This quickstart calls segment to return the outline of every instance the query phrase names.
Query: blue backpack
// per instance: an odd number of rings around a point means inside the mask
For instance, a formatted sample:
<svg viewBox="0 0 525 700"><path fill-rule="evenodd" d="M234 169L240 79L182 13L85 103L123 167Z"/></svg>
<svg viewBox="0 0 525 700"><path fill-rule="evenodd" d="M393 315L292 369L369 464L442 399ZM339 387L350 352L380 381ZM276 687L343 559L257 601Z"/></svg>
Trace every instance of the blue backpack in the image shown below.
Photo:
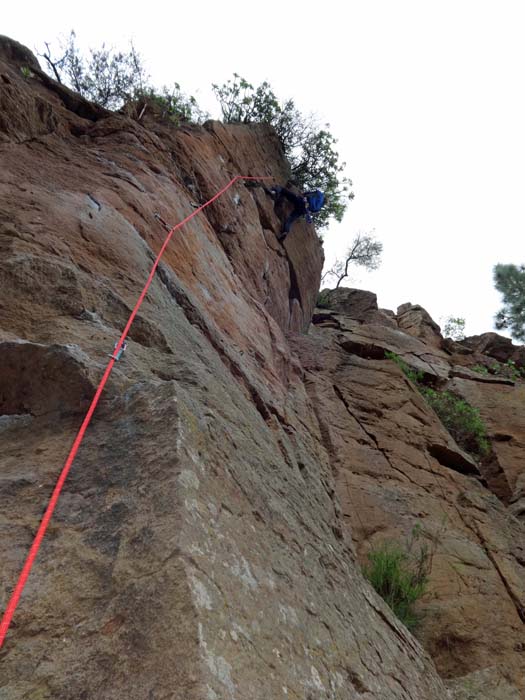
<svg viewBox="0 0 525 700"><path fill-rule="evenodd" d="M312 194L307 195L309 210L313 213L319 212L324 204L325 197L323 192L319 190L315 190Z"/></svg>

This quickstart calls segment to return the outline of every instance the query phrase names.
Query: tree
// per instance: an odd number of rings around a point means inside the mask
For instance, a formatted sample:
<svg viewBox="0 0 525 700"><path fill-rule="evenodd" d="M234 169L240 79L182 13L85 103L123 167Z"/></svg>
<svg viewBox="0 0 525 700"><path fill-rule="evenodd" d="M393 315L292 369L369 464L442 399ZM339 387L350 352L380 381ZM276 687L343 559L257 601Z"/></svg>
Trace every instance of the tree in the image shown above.
<svg viewBox="0 0 525 700"><path fill-rule="evenodd" d="M323 274L322 281L328 277L336 278L337 282L335 288L338 288L343 280L349 276L349 266L352 264L363 267L368 270L375 270L381 265L381 255L383 247L382 243L376 240L372 235L359 233L354 239L351 245L346 252L344 257L336 260L332 267Z"/></svg>
<svg viewBox="0 0 525 700"><path fill-rule="evenodd" d="M162 120L169 121L177 126L183 123L203 123L210 116L198 106L196 99L192 96L186 95L181 89L179 83L174 83L173 87L169 89L165 86L159 91L150 87L138 98L135 111L138 116L139 120L147 110Z"/></svg>
<svg viewBox="0 0 525 700"><path fill-rule="evenodd" d="M355 195L349 190L353 182L341 174L344 170L346 163L339 163L339 155L335 148L336 140L328 130L329 124L323 130L312 124L304 127L304 140L295 148L285 148L285 152L291 165L292 179L300 189L304 191L318 188L324 191L328 202L316 217L316 224L320 228L326 225L330 216L341 222L348 203Z"/></svg>
<svg viewBox="0 0 525 700"><path fill-rule="evenodd" d="M503 307L497 313L495 317L495 325L498 330L509 329L512 337L521 342L525 341L525 265L503 264L497 264L493 269L495 287L503 296Z"/></svg>
<svg viewBox="0 0 525 700"><path fill-rule="evenodd" d="M213 84L212 88L219 102L225 123L242 123L265 122L273 123L274 118L282 109L277 98L266 81L256 88L235 72L234 77L222 85Z"/></svg>
<svg viewBox="0 0 525 700"><path fill-rule="evenodd" d="M455 341L459 341L465 339L465 326L466 322L464 318L448 316L445 320L443 331L443 336L446 338L450 338Z"/></svg>
<svg viewBox="0 0 525 700"><path fill-rule="evenodd" d="M125 52L109 49L103 44L100 49L90 49L88 58L84 56L77 45L75 32L71 31L66 43L61 46L60 58L53 58L49 43L45 43L46 50L39 54L45 61L49 73L59 82L66 85L87 99L109 110L116 110L125 107L129 114L139 119L148 111L178 124L182 122L201 122L207 117L199 108L194 98L183 93L176 82L171 90L164 86L159 90L151 85L142 57L131 42L129 51Z"/></svg>
<svg viewBox="0 0 525 700"><path fill-rule="evenodd" d="M316 217L317 228L325 227L330 216L341 222L348 203L354 196L350 189L352 184L351 180L341 175L347 164L339 162L339 155L335 149L337 141L330 132L328 123L322 129L313 115L305 116L297 109L293 100L289 99L282 103L277 98L268 82L263 82L256 88L242 77L235 73L233 78L222 85L212 85L220 105L223 118L226 123L243 123L264 122L272 125L275 129L291 167L291 181L300 189L304 191L316 188L323 190L326 196L326 204Z"/></svg>
<svg viewBox="0 0 525 700"><path fill-rule="evenodd" d="M45 60L48 70L52 72L52 75L59 84L62 84L61 73L63 65L66 59L66 52L60 59L52 58L51 53L49 42L44 42L44 46L46 47L46 52L37 54Z"/></svg>
<svg viewBox="0 0 525 700"><path fill-rule="evenodd" d="M144 93L148 85L148 78L142 58L132 43L128 52L110 50L103 44L100 49L91 49L89 58L84 57L76 44L76 33L72 30L65 45L61 47L62 58L52 58L49 43L45 43L47 51L39 54L46 62L48 68L58 82L65 84L87 99L107 109L118 109L131 100Z"/></svg>

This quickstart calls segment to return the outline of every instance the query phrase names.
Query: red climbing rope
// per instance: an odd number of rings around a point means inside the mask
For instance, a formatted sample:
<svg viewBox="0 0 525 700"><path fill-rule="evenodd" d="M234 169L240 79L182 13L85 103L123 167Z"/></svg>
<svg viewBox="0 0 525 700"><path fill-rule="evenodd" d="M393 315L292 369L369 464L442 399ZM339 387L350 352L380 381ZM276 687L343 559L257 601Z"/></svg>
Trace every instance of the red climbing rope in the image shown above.
<svg viewBox="0 0 525 700"><path fill-rule="evenodd" d="M32 567L66 479L109 376L116 361L125 344L126 338L132 324L150 286L162 256L174 233L201 211L221 196L238 180L258 180L273 179L270 177L235 176L228 184L219 191L209 200L194 211L171 229L167 235L154 263L147 280L116 345L84 419L74 441L54 489L13 592L0 622L0 648L1 648Z"/></svg>

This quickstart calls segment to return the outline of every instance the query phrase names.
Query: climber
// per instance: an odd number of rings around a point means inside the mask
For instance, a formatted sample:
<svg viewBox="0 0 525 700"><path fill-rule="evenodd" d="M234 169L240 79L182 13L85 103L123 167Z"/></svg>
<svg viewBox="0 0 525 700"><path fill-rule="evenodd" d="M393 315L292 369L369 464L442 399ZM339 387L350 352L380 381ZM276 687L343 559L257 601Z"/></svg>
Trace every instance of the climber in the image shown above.
<svg viewBox="0 0 525 700"><path fill-rule="evenodd" d="M269 189L265 187L265 191L276 201L285 198L293 204L294 208L285 221L280 236L278 236L279 240L283 240L290 231L292 224L301 217L305 216L307 223L313 223L312 214L318 213L325 203L325 194L318 189L306 192L301 195L298 195L283 187L275 186Z"/></svg>

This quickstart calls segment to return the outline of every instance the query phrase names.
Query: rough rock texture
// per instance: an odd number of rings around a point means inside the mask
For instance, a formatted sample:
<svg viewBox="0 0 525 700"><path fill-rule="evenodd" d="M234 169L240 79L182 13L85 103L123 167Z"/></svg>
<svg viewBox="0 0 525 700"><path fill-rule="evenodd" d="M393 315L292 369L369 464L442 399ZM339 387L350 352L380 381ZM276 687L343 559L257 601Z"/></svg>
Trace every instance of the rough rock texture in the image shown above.
<svg viewBox="0 0 525 700"><path fill-rule="evenodd" d="M523 696L519 691L499 668L495 667L489 668L478 671L461 678L449 682L448 686L453 692L456 700L522 700Z"/></svg>
<svg viewBox="0 0 525 700"><path fill-rule="evenodd" d="M392 312L378 308L376 295L374 293L359 289L345 288L340 288L332 290L323 290L324 305L334 311L338 311L349 315L353 319L371 324L388 325L392 327L397 327L397 323Z"/></svg>
<svg viewBox="0 0 525 700"><path fill-rule="evenodd" d="M525 384L521 382L489 383L455 375L447 385L450 389L478 408L482 418L487 427L491 442L493 452L488 476L496 481L490 487L504 502L515 501L519 498L525 484L525 471L523 458L525 447Z"/></svg>
<svg viewBox="0 0 525 700"><path fill-rule="evenodd" d="M174 237L129 337L128 350L113 372L65 488L0 657L0 700L285 700L444 700L448 693L428 655L363 579L341 511L341 482L312 387L316 384L306 356L307 377L284 334L306 331L318 291L323 251L312 229L298 223L282 247L274 237L280 222L263 190L237 185ZM103 113L58 88L31 63L32 78L21 73L26 56L6 40L0 41L0 336L2 359L0 374L0 546L2 550L1 605L5 605L88 400L165 236L154 214L173 224L185 217L236 174L271 175L281 182L288 172L275 136L268 128L208 126L180 129ZM418 412L448 465L443 485L452 491L457 479L478 495L482 488L450 467L471 473L471 463L419 404ZM513 609L480 545L479 559L490 575L491 594L503 596L502 621L513 644ZM368 381L367 360L335 348L353 373ZM363 436L360 446L371 455L370 467L389 468L383 454ZM371 360L391 382L416 395L386 361ZM500 532L504 576L513 571L505 532ZM337 402L339 421L348 421L349 388ZM423 366L445 367L445 360L432 351ZM402 477L406 497L413 486ZM491 507L504 522L500 505Z"/></svg>
<svg viewBox="0 0 525 700"><path fill-rule="evenodd" d="M433 320L425 309L418 305L414 305L409 302L400 306L397 310L397 320L399 328L409 334L418 338L432 346L441 347L442 341L440 334L440 327Z"/></svg>
<svg viewBox="0 0 525 700"><path fill-rule="evenodd" d="M491 370L492 360L521 362L522 350L492 334L460 343L446 341L424 308L406 303L395 314L378 308L373 293L342 289L324 295L330 308L314 309L324 254L312 228L298 222L282 246L277 240L279 213L261 188L238 184L174 236L129 336L128 350L114 370L72 470L0 656L0 700L400 700L516 700L525 693L525 470L521 464L525 443L524 382ZM171 224L181 220L238 174L271 176L285 182L288 170L275 134L265 127L226 127L217 123L176 129L145 116L143 124L97 108L46 77L26 48L2 37L0 46L0 545L2 552L0 605L5 606L58 473L110 354L166 234L154 213ZM429 589L419 608L424 615L415 640L362 578L360 565L371 547L387 539L408 540L416 524L433 557ZM477 407L487 426L492 452L481 464L459 447L412 383L386 353L396 352L432 386L453 391Z"/></svg>
<svg viewBox="0 0 525 700"><path fill-rule="evenodd" d="M523 484L523 441L525 436L523 383L496 377L489 378L466 367L478 363L478 354L454 356L440 349L439 333L423 342L414 322L410 324L411 334L355 320L351 308L343 315L339 303L335 312L320 308L314 316L315 328L306 336L294 338L293 345L306 371L306 386L321 426L345 520L361 562L370 548L386 540L408 541L416 523L433 554L429 591L420 607L425 616L417 633L444 677L457 677L496 665L509 679L511 691L500 697L513 698L525 692L525 528L512 513L522 512ZM386 350L397 353L414 369L422 370L427 380L467 398L485 419L494 453L480 465L459 449L417 389L392 361L384 359ZM418 309L418 314L428 330L434 327ZM400 324L406 325L406 308L401 308ZM509 499L515 501L509 510L504 505ZM362 314L359 305L354 316Z"/></svg>
<svg viewBox="0 0 525 700"><path fill-rule="evenodd" d="M525 348L522 346L515 346L510 339L493 332L489 332L478 336L472 336L460 342L464 345L474 351L491 357L503 363L513 360L517 366L525 366Z"/></svg>

